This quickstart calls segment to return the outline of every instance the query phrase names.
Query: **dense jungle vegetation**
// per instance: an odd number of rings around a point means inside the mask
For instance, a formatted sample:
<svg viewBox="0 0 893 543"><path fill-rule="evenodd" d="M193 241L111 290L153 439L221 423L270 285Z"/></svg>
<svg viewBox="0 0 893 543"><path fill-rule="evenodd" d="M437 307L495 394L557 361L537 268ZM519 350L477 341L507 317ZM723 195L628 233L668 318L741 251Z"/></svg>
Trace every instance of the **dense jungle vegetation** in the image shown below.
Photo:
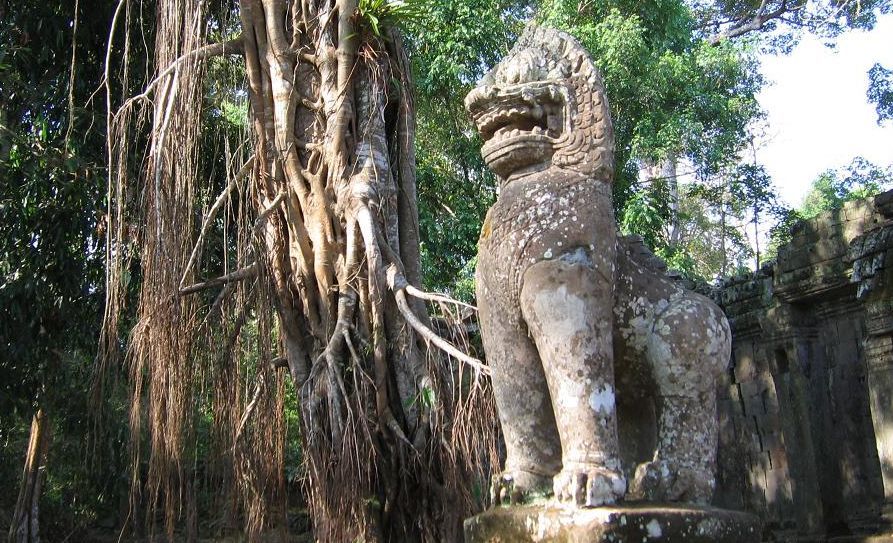
<svg viewBox="0 0 893 543"><path fill-rule="evenodd" d="M321 540L449 541L462 517L486 505L488 467L499 461L498 428L471 322L476 243L483 215L495 197L495 180L479 156L479 141L461 101L531 19L570 31L589 49L606 82L618 142L614 204L622 231L639 235L672 267L701 282L757 267L770 258L793 222L889 187L893 170L860 159L818 177L801 208L789 210L779 202L773 181L751 151L761 126L759 54L788 52L807 32L832 40L850 29L869 29L893 4L888 0L837 1L608 0L0 0L0 490L0 522L11 541L126 540L156 535L169 539L314 535ZM893 75L879 63L870 70L867 94L882 123L893 117Z"/></svg>

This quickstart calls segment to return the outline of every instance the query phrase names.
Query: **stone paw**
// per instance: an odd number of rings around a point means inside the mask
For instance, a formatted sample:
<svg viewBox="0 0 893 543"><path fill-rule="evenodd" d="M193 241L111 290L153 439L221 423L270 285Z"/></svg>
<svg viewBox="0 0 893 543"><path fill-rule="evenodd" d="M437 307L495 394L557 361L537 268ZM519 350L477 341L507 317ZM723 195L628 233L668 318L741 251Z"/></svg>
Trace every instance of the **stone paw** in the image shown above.
<svg viewBox="0 0 893 543"><path fill-rule="evenodd" d="M640 464L637 468L630 488L629 497L634 500L661 502L680 502L706 504L711 500L715 485L713 473L709 470L692 467L673 467L668 461L653 461Z"/></svg>
<svg viewBox="0 0 893 543"><path fill-rule="evenodd" d="M544 498L551 495L551 484L552 478L549 476L537 474L522 470L511 470L493 476L491 483L491 504L496 505L516 505L529 503L538 498Z"/></svg>
<svg viewBox="0 0 893 543"><path fill-rule="evenodd" d="M624 496L626 489L626 480L620 472L597 466L582 465L563 469L553 480L554 496L561 502L570 503L583 507L597 507L603 505L615 503Z"/></svg>

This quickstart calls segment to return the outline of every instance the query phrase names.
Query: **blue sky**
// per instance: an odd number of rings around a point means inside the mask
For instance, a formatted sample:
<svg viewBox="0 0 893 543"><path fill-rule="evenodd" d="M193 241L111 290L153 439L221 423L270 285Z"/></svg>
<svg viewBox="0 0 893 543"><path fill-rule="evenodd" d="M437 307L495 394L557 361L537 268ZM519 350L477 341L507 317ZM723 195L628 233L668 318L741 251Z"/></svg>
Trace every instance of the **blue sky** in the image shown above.
<svg viewBox="0 0 893 543"><path fill-rule="evenodd" d="M757 97L768 115L766 133L755 149L757 161L766 166L784 200L790 205L799 206L811 182L822 171L847 165L854 156L861 156L880 165L893 164L893 121L878 127L874 107L867 102L868 70L876 61L893 68L893 14L882 17L871 32L851 31L839 37L833 50L824 46L820 39L806 37L789 56L763 56L761 71L769 83Z"/></svg>

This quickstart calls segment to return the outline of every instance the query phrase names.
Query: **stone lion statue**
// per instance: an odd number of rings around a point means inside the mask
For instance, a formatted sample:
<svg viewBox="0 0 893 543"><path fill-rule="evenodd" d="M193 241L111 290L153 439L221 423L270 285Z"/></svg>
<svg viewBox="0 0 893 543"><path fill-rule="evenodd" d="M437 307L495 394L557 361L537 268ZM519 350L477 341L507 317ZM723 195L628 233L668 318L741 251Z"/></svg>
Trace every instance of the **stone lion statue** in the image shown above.
<svg viewBox="0 0 893 543"><path fill-rule="evenodd" d="M612 206L613 130L601 76L583 47L571 36L552 29L529 27L508 56L480 81L464 101L483 139L482 156L501 181L498 199L488 212L480 239L476 289L484 347L489 362L507 453L504 470L494 478L493 493L496 503L518 503L553 494L558 500L590 508L624 499L707 503L713 493L717 426L715 418L715 380L729 365L730 331L722 311L705 297L687 291L650 264L653 256L640 243L617 236Z"/></svg>

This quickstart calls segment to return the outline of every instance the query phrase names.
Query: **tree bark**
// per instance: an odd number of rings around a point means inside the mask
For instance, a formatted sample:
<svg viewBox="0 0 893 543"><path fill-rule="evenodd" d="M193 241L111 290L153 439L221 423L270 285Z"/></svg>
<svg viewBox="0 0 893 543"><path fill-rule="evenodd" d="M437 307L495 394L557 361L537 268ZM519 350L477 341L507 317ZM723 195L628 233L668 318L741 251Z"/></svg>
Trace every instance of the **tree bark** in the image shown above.
<svg viewBox="0 0 893 543"><path fill-rule="evenodd" d="M728 203L727 196L728 192L727 187L723 185L721 194L720 215L720 242L721 240L720 250L722 255L722 264L720 272L720 277L726 277L728 274L728 256L726 238L727 240L727 207Z"/></svg>
<svg viewBox="0 0 893 543"><path fill-rule="evenodd" d="M409 66L398 32L387 22L375 27L363 19L356 0L239 0L240 38L216 47L205 44L199 17L205 3L194 0L157 0L156 75L144 93L125 101L110 123L110 200L116 203L109 223L124 225L124 179L128 178L127 134L140 123L136 105L151 103L152 126L142 202L140 308L131 346L133 470L132 496L141 495L140 436L146 434L149 452L147 519L154 519L153 504L162 504L167 535L171 539L192 480L183 466L191 419L203 401L198 381L211 375L216 436L232 467L233 488L249 541L283 520L284 386L275 368L286 366L299 397L302 453L316 538L322 541L460 541L461 521L482 506L473 489L486 485L485 466L497 464L496 419L485 366L455 346L462 327L450 341L433 333L424 299L445 306L449 302L421 291L414 145L415 123ZM245 64L251 135L244 169L215 187L203 187L198 152L201 137L200 91L208 55L240 53ZM209 228L234 233L223 241L213 274L202 270ZM193 202L202 193L220 194L200 222ZM108 255L123 255L131 242L118 226ZM117 341L117 312L111 310L104 326L106 341ZM121 285L109 287L108 307L120 307ZM226 202L239 210L214 217ZM194 316L214 298L203 321ZM244 361L248 342L258 360ZM197 352L207 344L213 353Z"/></svg>
<svg viewBox="0 0 893 543"><path fill-rule="evenodd" d="M677 158L675 153L670 153L666 158L656 161L644 161L644 171L647 183L664 183L667 189L669 218L666 227L666 238L668 247L672 250L678 245L681 233L679 223L679 192L677 170Z"/></svg>
<svg viewBox="0 0 893 543"><path fill-rule="evenodd" d="M19 494L8 536L9 543L36 543L40 542L39 531L39 500L41 493L41 488L46 468L46 460L51 438L51 431L49 421L43 410L39 409L32 418L29 441L22 476Z"/></svg>
<svg viewBox="0 0 893 543"><path fill-rule="evenodd" d="M7 161L11 153L12 142L11 141L11 137L13 133L6 124L6 112L0 107L0 161Z"/></svg>
<svg viewBox="0 0 893 543"><path fill-rule="evenodd" d="M317 521L317 537L328 540L387 536L393 524L391 520L400 490L398 459L407 455L401 443L417 431L418 409L404 409L418 392L415 372L404 369L421 364L388 290L386 269L401 271L397 177L390 164L385 108L388 92L389 54L382 42L364 43L368 60L356 61L360 38L355 27L356 2L350 0L290 2L292 11L307 16L292 31L288 42L285 2L243 0L241 6L256 148L262 153L256 169L260 209L279 194L286 193L288 205L272 214L264 229L266 259L274 286L286 357L295 384L302 389L301 406L305 422L303 440L310 470L312 503ZM376 434L377 448L392 452L379 470L380 482L361 465L343 462L355 454L369 456L382 452L357 443L350 424L370 424L364 431ZM344 489L352 480L383 505L380 511L346 502ZM346 365L369 371L373 388L350 383L340 369ZM351 413L362 414L366 400L375 405L373 419L350 421ZM357 352L355 343L372 347L369 360L351 360L351 355ZM402 540L410 535L397 528Z"/></svg>
<svg viewBox="0 0 893 543"><path fill-rule="evenodd" d="M456 537L462 511L469 511L470 502L452 492L464 493L468 481L444 480L457 465L436 435L454 424L451 407L425 405L430 391L446 403L456 401L451 368L442 365L444 358L428 351L428 339L462 360L462 354L432 334L424 302L410 294L420 287L419 241L414 148L415 122L408 63L397 32L387 27L380 36L359 17L356 0L241 0L241 14L257 162L255 172L259 210L284 193L286 204L271 214L263 233L265 258L274 289L285 358L300 395L304 432L302 438L309 469L311 503L319 539L333 541L364 539L412 541Z"/></svg>
<svg viewBox="0 0 893 543"><path fill-rule="evenodd" d="M755 208L754 211L754 215L753 224L754 228L755 258L755 271L759 271L761 266L760 255L759 228L759 210Z"/></svg>

